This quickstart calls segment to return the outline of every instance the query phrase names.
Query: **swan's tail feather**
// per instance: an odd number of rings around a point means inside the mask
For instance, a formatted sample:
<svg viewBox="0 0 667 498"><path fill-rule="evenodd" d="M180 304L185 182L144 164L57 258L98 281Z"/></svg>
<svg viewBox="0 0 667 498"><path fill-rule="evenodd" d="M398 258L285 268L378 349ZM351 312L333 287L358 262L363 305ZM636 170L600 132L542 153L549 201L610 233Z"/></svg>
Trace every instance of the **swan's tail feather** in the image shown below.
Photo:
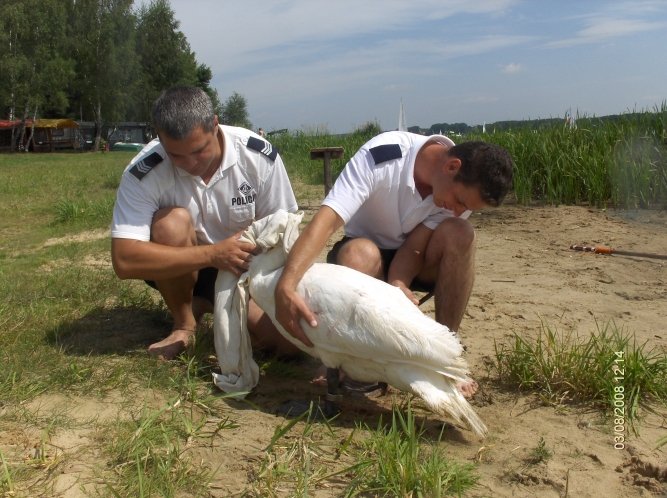
<svg viewBox="0 0 667 498"><path fill-rule="evenodd" d="M436 373L448 378L456 382L465 382L470 381L468 369L465 365L463 366L446 366L435 371Z"/></svg>
<svg viewBox="0 0 667 498"><path fill-rule="evenodd" d="M435 386L432 381L424 380L415 380L410 385L412 392L424 400L430 409L436 413L443 415L447 414L454 418L457 422L467 425L480 437L484 437L487 433L487 429L485 425L469 403L454 384L446 381L438 382Z"/></svg>

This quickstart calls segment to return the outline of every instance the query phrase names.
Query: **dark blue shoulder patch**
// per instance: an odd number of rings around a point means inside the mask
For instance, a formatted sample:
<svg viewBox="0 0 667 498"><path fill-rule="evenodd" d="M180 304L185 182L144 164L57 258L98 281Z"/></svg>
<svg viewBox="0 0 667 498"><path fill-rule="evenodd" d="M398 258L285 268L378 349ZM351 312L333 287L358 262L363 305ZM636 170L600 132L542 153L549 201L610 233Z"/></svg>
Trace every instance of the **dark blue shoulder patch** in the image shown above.
<svg viewBox="0 0 667 498"><path fill-rule="evenodd" d="M162 162L163 160L159 153L153 152L139 161L134 164L130 169L130 173L140 180L156 166Z"/></svg>
<svg viewBox="0 0 667 498"><path fill-rule="evenodd" d="M377 164L402 157L402 152L399 144L385 144L378 146L374 147L369 150L374 160L375 164Z"/></svg>
<svg viewBox="0 0 667 498"><path fill-rule="evenodd" d="M257 138L250 136L247 143L248 148L255 150L263 154L273 161L276 159L278 153L277 149L274 149L270 143Z"/></svg>

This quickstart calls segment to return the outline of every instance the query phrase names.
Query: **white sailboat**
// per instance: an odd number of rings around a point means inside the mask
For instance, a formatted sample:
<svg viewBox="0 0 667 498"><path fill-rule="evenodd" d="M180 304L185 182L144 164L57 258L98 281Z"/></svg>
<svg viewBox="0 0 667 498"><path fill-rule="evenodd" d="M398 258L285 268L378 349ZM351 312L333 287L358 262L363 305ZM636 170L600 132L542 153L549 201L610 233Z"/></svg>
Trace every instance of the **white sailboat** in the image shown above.
<svg viewBox="0 0 667 498"><path fill-rule="evenodd" d="M399 112L398 127L398 131L407 131L407 127L405 113L403 103L401 98Z"/></svg>

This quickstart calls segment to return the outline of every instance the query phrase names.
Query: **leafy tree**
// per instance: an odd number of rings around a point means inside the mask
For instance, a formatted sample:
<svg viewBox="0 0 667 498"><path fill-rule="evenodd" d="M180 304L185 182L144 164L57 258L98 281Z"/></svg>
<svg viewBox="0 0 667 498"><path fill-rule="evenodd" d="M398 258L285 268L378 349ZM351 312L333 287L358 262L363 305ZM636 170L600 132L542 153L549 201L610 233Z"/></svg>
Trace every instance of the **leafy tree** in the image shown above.
<svg viewBox="0 0 667 498"><path fill-rule="evenodd" d="M212 78L212 72L209 66L205 64L200 64L197 68L197 85L207 93L211 99L213 106L216 115L221 116L223 111L217 90L210 86L210 82Z"/></svg>
<svg viewBox="0 0 667 498"><path fill-rule="evenodd" d="M470 131L471 127L465 123L437 123L432 125L429 129L431 134L437 134L441 132L445 134L452 132L464 134Z"/></svg>
<svg viewBox="0 0 667 498"><path fill-rule="evenodd" d="M138 59L135 54L135 18L132 11L133 0L73 0L70 4L69 38L73 44L72 51L75 55L77 78L73 86L81 120L85 111L87 116L92 116L96 126L95 149L99 148L103 121L117 121L125 118L134 98L133 94L139 74Z"/></svg>
<svg viewBox="0 0 667 498"><path fill-rule="evenodd" d="M226 122L249 127L245 98L235 93L223 106L216 90L210 85L213 75L209 66L198 63L185 36L180 30L168 0L145 0L136 11L133 7L133 0L0 0L0 118L59 117L65 114L80 120L93 120L97 126L96 138L99 142L102 126L105 122L126 120L149 121L152 103L162 90L175 85L197 85L206 91L211 98L216 113Z"/></svg>
<svg viewBox="0 0 667 498"><path fill-rule="evenodd" d="M225 102L223 106L223 111L221 117L221 123L229 125L243 127L248 129L252 129L252 125L248 119L247 104L245 97L236 92L234 92Z"/></svg>
<svg viewBox="0 0 667 498"><path fill-rule="evenodd" d="M147 5L143 4L138 13L137 38L137 49L143 71L142 83L139 92L140 101L138 118L149 119L152 103L163 90L176 85L194 85L198 83L197 65L195 57L184 34L178 30L180 23L176 19L168 0L153 0Z"/></svg>
<svg viewBox="0 0 667 498"><path fill-rule="evenodd" d="M73 62L65 50L67 18L65 4L58 0L5 0L0 6L0 29L3 33L2 41L4 46L0 53L0 73L4 76L0 79L1 91L9 116L22 119L33 118L53 112L63 112L68 103L67 87L73 74Z"/></svg>

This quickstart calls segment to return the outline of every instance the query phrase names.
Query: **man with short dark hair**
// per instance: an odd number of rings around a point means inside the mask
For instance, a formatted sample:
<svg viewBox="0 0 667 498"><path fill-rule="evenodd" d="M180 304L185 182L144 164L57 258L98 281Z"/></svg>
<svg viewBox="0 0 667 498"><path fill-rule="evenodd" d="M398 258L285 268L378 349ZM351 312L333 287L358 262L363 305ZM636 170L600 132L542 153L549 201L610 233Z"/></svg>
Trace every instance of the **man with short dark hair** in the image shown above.
<svg viewBox="0 0 667 498"><path fill-rule="evenodd" d="M201 315L213 310L215 281L219 270L239 275L247 270L254 246L239 240L240 233L256 220L282 209L295 213L297 204L281 158L269 143L250 130L218 124L209 95L197 87L174 87L162 93L153 106L152 117L158 138L147 145L132 161L123 173L113 214L111 252L114 269L120 278L144 279L159 291L174 320L172 332L164 339L148 347L149 354L166 359L174 358L190 343ZM260 309L251 302L248 312L248 327L256 346L277 347L280 353L297 350L283 338Z"/></svg>
<svg viewBox="0 0 667 498"><path fill-rule="evenodd" d="M512 185L513 163L509 154L502 147L482 142L469 142L456 145L448 138L440 135L426 136L397 131L384 133L368 141L349 161L320 208L292 248L275 293L278 321L287 331L307 345L311 345L300 324L300 319L316 325L316 317L295 289L299 281L323 249L333 233L345 224L345 237L336 243L328 257L328 262L341 264L382 279L398 287L417 305L413 290L433 290L435 295L435 320L458 332L473 285L474 275L475 231L467 219L472 210L500 205Z"/></svg>

